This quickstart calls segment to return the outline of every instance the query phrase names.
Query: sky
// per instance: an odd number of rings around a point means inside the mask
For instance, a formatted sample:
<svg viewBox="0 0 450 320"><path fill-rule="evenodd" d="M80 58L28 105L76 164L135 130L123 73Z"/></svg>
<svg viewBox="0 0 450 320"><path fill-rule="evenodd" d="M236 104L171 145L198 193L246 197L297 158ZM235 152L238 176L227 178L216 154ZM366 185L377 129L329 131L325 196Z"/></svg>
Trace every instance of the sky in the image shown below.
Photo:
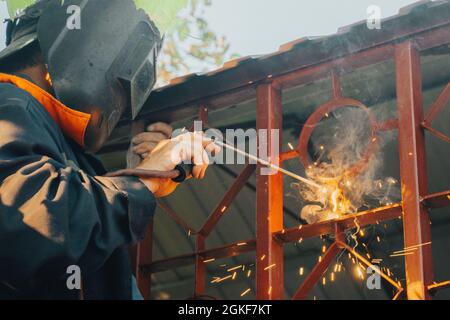
<svg viewBox="0 0 450 320"><path fill-rule="evenodd" d="M226 37L231 46L230 52L243 56L269 53L277 50L280 45L305 36L317 36L335 33L339 27L351 24L355 22L367 19L367 8L371 5L380 6L382 17L386 17L396 14L401 7L416 2L416 0L212 0L213 5L205 10L205 17L214 32ZM5 2L0 0L0 16L1 22L7 16ZM4 33L5 27L2 23L0 33L0 48L4 48Z"/></svg>
<svg viewBox="0 0 450 320"><path fill-rule="evenodd" d="M277 50L280 45L305 36L318 36L336 33L338 28L359 21L367 19L367 8L371 5L380 6L382 17L386 17L397 14L399 8L417 1L418 0L213 0L213 6L206 11L206 18L214 31L221 35L225 35L231 45L231 50L243 56L247 55L269 53Z"/></svg>

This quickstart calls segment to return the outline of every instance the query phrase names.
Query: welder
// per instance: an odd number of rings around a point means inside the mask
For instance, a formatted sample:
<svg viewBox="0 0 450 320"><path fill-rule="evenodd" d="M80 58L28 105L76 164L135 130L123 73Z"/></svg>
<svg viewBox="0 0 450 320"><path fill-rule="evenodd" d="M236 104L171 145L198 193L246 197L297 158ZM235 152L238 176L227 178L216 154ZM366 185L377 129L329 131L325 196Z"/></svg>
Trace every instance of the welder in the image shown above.
<svg viewBox="0 0 450 320"><path fill-rule="evenodd" d="M84 299L131 299L134 286L128 247L142 239L155 210L155 198L166 196L173 192L179 184L168 178L145 178L137 176L108 177L102 164L93 156L105 143L119 121L130 121L136 118L151 92L156 80L155 65L162 43L162 36L146 12L137 8L133 0L41 0L24 10L7 24L7 46L0 55L0 298L15 299L79 299L81 292ZM194 165L192 172L194 178L203 178L208 163L207 151L217 148L195 134L185 134L170 140L171 127L159 123L150 127L150 132L137 136L133 150L143 158L137 168L144 171L165 172L173 170L180 161L192 161ZM74 290L67 285L67 271L72 266L80 267L82 278L82 290ZM67 23L69 16L69 6L79 8L79 29Z"/></svg>

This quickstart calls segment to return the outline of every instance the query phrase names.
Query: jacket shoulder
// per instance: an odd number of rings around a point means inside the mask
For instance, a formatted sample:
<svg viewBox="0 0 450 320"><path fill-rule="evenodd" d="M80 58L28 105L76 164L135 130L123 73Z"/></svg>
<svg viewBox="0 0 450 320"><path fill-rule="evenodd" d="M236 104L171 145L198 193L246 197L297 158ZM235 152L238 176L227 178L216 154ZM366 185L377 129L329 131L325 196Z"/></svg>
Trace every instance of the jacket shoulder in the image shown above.
<svg viewBox="0 0 450 320"><path fill-rule="evenodd" d="M54 132L58 130L56 125L44 107L32 96L26 91L8 83L0 83L0 120L7 120L14 123L32 123L34 127L37 125L44 129Z"/></svg>
<svg viewBox="0 0 450 320"><path fill-rule="evenodd" d="M0 109L5 107L14 105L16 107L20 107L27 108L28 104L33 100L32 96L27 92L25 90L21 89L16 86L12 84L6 83L0 83Z"/></svg>
<svg viewBox="0 0 450 320"><path fill-rule="evenodd" d="M16 142L22 140L30 143L39 144L45 146L56 145L61 146L64 140L62 134L55 123L46 110L36 99L27 92L11 84L0 83L0 126L1 130L0 139L0 147L9 142Z"/></svg>

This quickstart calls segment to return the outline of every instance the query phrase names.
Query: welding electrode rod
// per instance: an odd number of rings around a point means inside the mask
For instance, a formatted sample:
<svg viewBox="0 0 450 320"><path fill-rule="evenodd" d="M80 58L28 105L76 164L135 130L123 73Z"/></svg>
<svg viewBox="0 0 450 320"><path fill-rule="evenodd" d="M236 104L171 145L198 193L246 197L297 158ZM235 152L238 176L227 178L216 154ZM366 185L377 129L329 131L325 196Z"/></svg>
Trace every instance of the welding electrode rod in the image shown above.
<svg viewBox="0 0 450 320"><path fill-rule="evenodd" d="M321 188L321 186L311 180L307 179L287 170L280 167L269 162L252 155L234 147L225 143L218 141L213 141L214 143L223 148L229 149L233 151L259 163L262 165L269 167L281 173L291 177L299 181L314 187L317 188Z"/></svg>

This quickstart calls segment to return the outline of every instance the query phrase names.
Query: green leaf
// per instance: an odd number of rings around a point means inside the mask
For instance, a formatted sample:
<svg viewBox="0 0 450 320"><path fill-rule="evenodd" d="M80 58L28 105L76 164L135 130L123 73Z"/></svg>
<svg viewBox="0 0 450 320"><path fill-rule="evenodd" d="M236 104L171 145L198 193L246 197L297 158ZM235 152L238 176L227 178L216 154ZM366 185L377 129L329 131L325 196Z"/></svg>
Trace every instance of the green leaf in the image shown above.
<svg viewBox="0 0 450 320"><path fill-rule="evenodd" d="M11 19L14 19L18 11L20 11L31 5L35 3L35 0L6 0L7 4L8 12Z"/></svg>
<svg viewBox="0 0 450 320"><path fill-rule="evenodd" d="M176 25L177 21L177 17L180 11L185 8L188 4L188 0L134 0L137 8L143 9L150 17L155 23L162 34L170 30Z"/></svg>

